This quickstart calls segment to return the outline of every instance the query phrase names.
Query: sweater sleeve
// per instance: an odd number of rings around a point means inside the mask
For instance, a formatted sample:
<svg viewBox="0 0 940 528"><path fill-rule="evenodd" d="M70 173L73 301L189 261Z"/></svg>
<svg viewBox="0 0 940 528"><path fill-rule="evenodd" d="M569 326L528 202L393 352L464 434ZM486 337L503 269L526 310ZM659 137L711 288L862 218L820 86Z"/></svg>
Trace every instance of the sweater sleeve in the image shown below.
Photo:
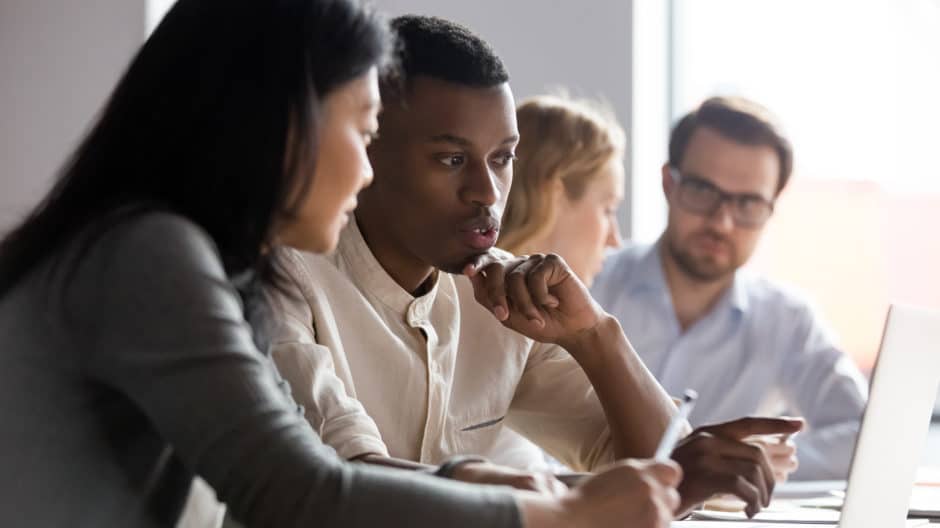
<svg viewBox="0 0 940 528"><path fill-rule="evenodd" d="M68 305L89 352L86 367L90 376L122 393L140 409L188 467L211 485L236 519L248 526L318 526L322 527L395 526L520 526L520 516L511 494L500 489L464 485L432 477L378 468L359 467L342 462L311 430L279 386L269 360L256 349L238 295L229 282L210 238L192 223L171 214L150 213L113 228L92 245L76 269L68 294Z"/></svg>

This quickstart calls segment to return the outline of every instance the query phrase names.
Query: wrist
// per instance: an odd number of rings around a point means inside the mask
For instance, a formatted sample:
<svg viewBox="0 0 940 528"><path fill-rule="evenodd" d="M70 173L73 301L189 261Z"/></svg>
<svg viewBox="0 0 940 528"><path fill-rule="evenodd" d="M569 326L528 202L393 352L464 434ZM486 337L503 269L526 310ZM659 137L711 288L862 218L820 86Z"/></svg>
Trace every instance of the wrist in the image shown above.
<svg viewBox="0 0 940 528"><path fill-rule="evenodd" d="M609 314L604 313L592 327L581 330L572 335L558 340L557 344L566 350L579 361L603 354L604 351L610 348L608 345L618 339L624 334L618 320Z"/></svg>
<svg viewBox="0 0 940 528"><path fill-rule="evenodd" d="M449 479L457 479L457 474L462 467L471 464L480 464L489 462L484 457L466 455L458 455L448 459L435 470L432 472L436 476Z"/></svg>
<svg viewBox="0 0 940 528"><path fill-rule="evenodd" d="M580 526L575 515L571 497L569 493L560 499L551 498L533 492L519 491L514 494L524 528L571 528Z"/></svg>

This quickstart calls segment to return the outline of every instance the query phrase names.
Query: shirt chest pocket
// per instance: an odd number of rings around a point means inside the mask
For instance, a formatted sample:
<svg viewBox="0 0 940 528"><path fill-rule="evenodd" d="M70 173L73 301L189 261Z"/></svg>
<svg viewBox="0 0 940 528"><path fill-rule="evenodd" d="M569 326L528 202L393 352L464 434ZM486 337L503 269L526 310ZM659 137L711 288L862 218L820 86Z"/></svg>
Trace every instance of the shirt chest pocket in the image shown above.
<svg viewBox="0 0 940 528"><path fill-rule="evenodd" d="M474 412L468 412L452 418L449 424L447 434L452 453L485 455L489 453L505 423L508 407L496 406L485 409L478 409Z"/></svg>

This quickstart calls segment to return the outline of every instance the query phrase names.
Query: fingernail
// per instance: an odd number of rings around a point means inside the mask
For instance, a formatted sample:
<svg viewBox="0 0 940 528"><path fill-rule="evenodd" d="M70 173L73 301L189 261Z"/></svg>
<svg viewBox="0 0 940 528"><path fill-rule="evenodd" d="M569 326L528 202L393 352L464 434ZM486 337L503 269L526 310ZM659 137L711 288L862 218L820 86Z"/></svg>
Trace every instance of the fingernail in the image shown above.
<svg viewBox="0 0 940 528"><path fill-rule="evenodd" d="M559 306L561 302L556 298L558 297L550 296L546 301L545 306L552 307L550 308L555 308Z"/></svg>
<svg viewBox="0 0 940 528"><path fill-rule="evenodd" d="M499 305L494 308L494 314L498 320L502 321L508 318L508 312L506 308L500 305Z"/></svg>

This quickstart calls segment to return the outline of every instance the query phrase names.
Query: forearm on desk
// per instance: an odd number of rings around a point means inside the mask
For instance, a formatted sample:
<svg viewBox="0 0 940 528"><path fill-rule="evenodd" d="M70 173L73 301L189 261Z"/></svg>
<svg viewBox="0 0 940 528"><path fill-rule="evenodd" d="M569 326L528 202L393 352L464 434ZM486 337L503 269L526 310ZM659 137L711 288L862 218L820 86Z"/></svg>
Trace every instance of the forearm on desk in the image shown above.
<svg viewBox="0 0 940 528"><path fill-rule="evenodd" d="M587 375L603 408L609 425L615 456L619 458L640 458L652 456L675 408L671 399L645 366L630 344L617 320L608 315L594 328L580 334L573 339L559 344L569 351Z"/></svg>
<svg viewBox="0 0 940 528"><path fill-rule="evenodd" d="M806 430L797 436L796 441L798 447L797 456L801 464L793 476L800 479L844 479L847 475L852 453L867 400L867 389L864 378L852 362L843 354L833 347L810 350L796 356L802 361L793 361L786 370L784 395L792 410L803 416L806 421Z"/></svg>
<svg viewBox="0 0 940 528"><path fill-rule="evenodd" d="M351 461L360 462L373 465L389 467L406 470L430 472L437 467L425 464L404 459L398 458L372 453L369 453L352 458Z"/></svg>

